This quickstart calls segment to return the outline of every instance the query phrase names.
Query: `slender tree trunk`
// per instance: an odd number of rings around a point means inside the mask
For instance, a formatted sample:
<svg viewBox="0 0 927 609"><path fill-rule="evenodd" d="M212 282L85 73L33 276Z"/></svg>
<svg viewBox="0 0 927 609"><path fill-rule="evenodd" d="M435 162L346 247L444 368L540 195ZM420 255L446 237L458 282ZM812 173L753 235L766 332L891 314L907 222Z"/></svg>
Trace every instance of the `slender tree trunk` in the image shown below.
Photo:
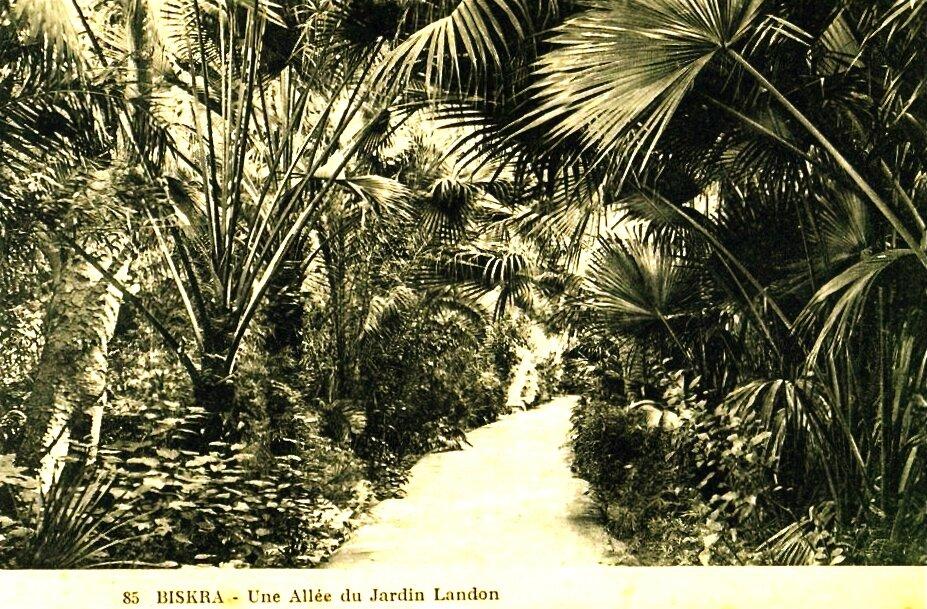
<svg viewBox="0 0 927 609"><path fill-rule="evenodd" d="M330 291L329 296L329 305L331 312L332 334L332 346L334 351L332 355L333 372L329 387L329 402L346 397L347 383L347 364L344 319L343 287L345 282L345 271L343 262L338 252L331 247L330 243L326 239L321 247ZM331 233L336 234L338 230L332 229Z"/></svg>

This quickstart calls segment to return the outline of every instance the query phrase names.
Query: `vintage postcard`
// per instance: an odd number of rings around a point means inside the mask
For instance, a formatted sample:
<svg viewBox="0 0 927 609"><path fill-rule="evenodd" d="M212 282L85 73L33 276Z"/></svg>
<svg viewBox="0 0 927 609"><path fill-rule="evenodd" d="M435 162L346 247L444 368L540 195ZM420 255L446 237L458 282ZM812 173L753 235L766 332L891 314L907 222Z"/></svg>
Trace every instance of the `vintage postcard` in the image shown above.
<svg viewBox="0 0 927 609"><path fill-rule="evenodd" d="M694 607L918 609L927 602L927 0L0 0L0 608L355 607Z"/></svg>

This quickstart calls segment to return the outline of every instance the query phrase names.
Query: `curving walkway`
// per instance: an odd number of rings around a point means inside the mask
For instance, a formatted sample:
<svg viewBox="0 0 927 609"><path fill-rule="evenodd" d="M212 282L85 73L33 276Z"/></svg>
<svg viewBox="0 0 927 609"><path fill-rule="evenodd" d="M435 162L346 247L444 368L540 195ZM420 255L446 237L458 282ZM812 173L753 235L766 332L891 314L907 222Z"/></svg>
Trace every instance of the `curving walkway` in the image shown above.
<svg viewBox="0 0 927 609"><path fill-rule="evenodd" d="M471 446L461 450L427 455L412 468L405 498L385 500L371 511L371 522L357 530L352 539L336 552L327 566L337 568L413 566L492 566L571 567L594 566L607 561L608 537L598 524L590 501L585 497L586 483L572 476L568 463L569 418L575 397L560 397L534 410L516 413L467 434Z"/></svg>

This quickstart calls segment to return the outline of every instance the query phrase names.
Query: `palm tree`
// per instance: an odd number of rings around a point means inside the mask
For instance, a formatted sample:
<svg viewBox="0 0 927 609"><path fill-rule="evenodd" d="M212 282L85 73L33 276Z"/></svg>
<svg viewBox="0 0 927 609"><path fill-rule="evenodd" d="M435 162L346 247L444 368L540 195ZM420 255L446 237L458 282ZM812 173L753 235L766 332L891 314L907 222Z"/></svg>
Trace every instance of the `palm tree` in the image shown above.
<svg viewBox="0 0 927 609"><path fill-rule="evenodd" d="M122 299L137 309L180 360L193 382L194 395L206 410L208 419L194 430L192 443L201 448L235 425L233 376L237 354L261 305L305 230L325 214L333 189L346 189L379 205L402 197L401 189L390 189L386 180L345 174L353 156L369 142L370 128L355 130L354 121L363 108L374 107L372 125L381 105L367 81L376 48L352 56L350 63L317 65L311 52L301 56L295 47L278 48L291 16L263 6L249 8L230 2L210 12L192 2L180 6L132 4L123 19L127 32L112 30L107 7L71 6L66 11L77 11L79 19L63 19L68 28L82 23L82 29L64 31L67 57L82 53L88 67L82 73L127 62L134 76L126 80L131 98L108 96L120 100L103 113L122 129L106 129L129 151L121 157L141 164L145 189L161 196L141 198L132 210L157 248L187 314L187 331L175 329L157 309L127 287L122 266L111 264L111 251L102 251L62 230L61 217L41 217L89 271L115 298L107 301L110 309ZM164 91L152 88L156 75L177 99L171 109L188 107L186 127L166 126L174 138L156 146L144 138L153 130L150 122L160 114L151 101L163 103ZM37 456L48 447L39 416L23 454ZM58 94L63 117L82 111L73 102L84 98L68 91ZM8 140L15 145L27 123L11 113ZM27 14L38 27L57 16ZM280 54L297 65L281 74ZM29 150L50 150L52 143L33 141ZM98 126L98 121L86 121L81 126ZM42 83L21 79L31 87Z"/></svg>
<svg viewBox="0 0 927 609"><path fill-rule="evenodd" d="M918 365L906 359L904 375L889 378L891 344L903 344L924 303L924 197L918 182L924 171L923 156L917 154L924 118L921 92L906 83L922 65L922 54L913 50L923 42L923 3L828 3L812 8L786 3L749 1L634 0L620 3L593 2L553 31L550 50L540 56L519 133L544 133L549 151L573 144L573 159L590 179L618 192L617 204L648 223L653 236L676 243L676 256L696 264L690 253L706 246L711 257L701 286L724 290L708 297L710 304L727 292L778 353L776 360L739 372L741 388L730 395L737 404L765 402L775 412L803 412L787 433L815 437L812 464L828 480L839 523L872 498L878 498L890 530L916 516L898 509L916 495L907 464L918 463L913 441L902 431L912 397L893 401L889 395L908 395L898 378L920 379ZM716 192L704 214L698 212L692 195L676 202L660 193L668 170L681 169L697 187L695 193ZM784 248L763 242L763 231L795 235ZM798 387L805 393L770 391L769 387ZM880 362L877 371L860 365L865 359ZM631 322L636 316L628 309L621 317ZM856 489L852 498L840 489Z"/></svg>
<svg viewBox="0 0 927 609"><path fill-rule="evenodd" d="M551 42L555 49L542 56L537 72L540 81L533 96L536 107L525 120L525 129L543 125L550 128L548 138L552 144L574 135L581 137L583 149L594 149L597 160L608 157L611 165L627 164L637 159L646 162L694 89L713 97L726 92L694 87L709 84L711 76L747 76L778 105L783 112L810 136L810 143L828 155L820 161L834 164L838 176L861 193L878 211L923 264L927 267L927 255L897 205L891 206L892 191L880 193L848 157L853 153L839 151L833 136L828 136L754 64L762 49L773 57L787 53L779 50L796 42L809 49L815 42L832 45L831 30L846 17L833 11L826 26L810 33L801 28L809 23L790 23L788 9L768 10L757 0L736 0L717 2L650 0L621 3L596 3L560 27ZM845 48L826 48L838 62ZM741 120L753 128L763 128L746 115ZM730 108L740 117L746 108ZM895 95L896 91L884 91L884 96Z"/></svg>
<svg viewBox="0 0 927 609"><path fill-rule="evenodd" d="M196 159L189 179L193 187L176 183L169 213L149 211L164 262L184 303L190 333L185 339L161 324L155 325L191 377L196 399L206 411L206 420L197 424L194 442L199 448L236 428L234 372L239 350L269 290L304 231L331 212L335 189L347 189L379 205L388 205L402 196L401 189L389 190L388 180L345 173L374 130L374 119L353 134L348 130L365 107L380 105L367 80L371 65L370 56L358 56L337 70L324 90L315 89L293 69L285 70L276 82L268 82L261 69L265 49L263 32L274 19L268 12L247 9L243 26L234 18L239 6L227 5L218 15L220 31L226 31L233 44L217 48L209 37L213 35L198 16L199 34L186 41L194 59L190 94L204 96L218 111L196 106L193 118L195 129L190 157ZM191 339L195 350L189 354L182 344ZM237 81L236 87L222 86Z"/></svg>
<svg viewBox="0 0 927 609"><path fill-rule="evenodd" d="M125 280L132 245L130 234L121 226L130 219L125 211L132 206L128 199L149 196L132 172L121 168L119 146L112 134L117 128L122 80L91 77L97 57L61 28L50 32L40 13L29 13L21 2L12 10L5 8L6 23L3 34L3 58L5 69L2 139L5 154L3 204L11 222L32 223L45 229L33 233L52 268L52 295L46 307L43 350L32 371L32 389L24 405L26 417L18 451L20 462L34 469L54 444L58 457L66 455L70 444L83 445L87 457L94 457L105 394L107 343L112 335L121 300L100 276L96 269L74 253L72 243L78 242L97 257L100 266ZM158 141L158 133L150 129L135 142L147 148ZM46 459L42 477L48 485L54 470L54 459ZM136 115L135 128L143 128L148 120ZM27 19L32 20L37 30L29 34ZM108 204L98 207L95 198L102 197Z"/></svg>
<svg viewBox="0 0 927 609"><path fill-rule="evenodd" d="M918 366L905 358L906 373L889 378L891 343L903 344L924 305L924 269L927 265L923 173L924 98L921 88L926 10L923 2L831 2L807 4L753 0L640 0L567 3L482 2L473 0L438 15L392 50L383 66L403 82L420 82L440 114L473 131L463 148L477 158L491 158L515 168L515 182L529 203L520 230L533 235L574 226L574 250L609 222L610 208L644 224L645 243L667 261L659 275L668 282L679 267L697 276L699 289L679 326L655 325L710 380L717 400L730 393L733 404L769 404L769 421L799 421L785 427L792 444L818 447L806 456L828 481L839 521L874 497L882 505L893 532L916 516L900 508L920 493L911 473L919 460L914 441L902 431L912 399L905 388L889 390L900 378L921 379ZM642 246L634 241L601 250L625 253L593 258L577 319L598 302L623 331L642 328L642 311L663 313L633 252ZM709 374L708 360L724 361ZM861 361L881 361L876 371ZM513 24L504 34L493 26ZM497 70L502 58L512 69ZM468 19L473 11L486 21ZM852 497L839 488L856 489Z"/></svg>

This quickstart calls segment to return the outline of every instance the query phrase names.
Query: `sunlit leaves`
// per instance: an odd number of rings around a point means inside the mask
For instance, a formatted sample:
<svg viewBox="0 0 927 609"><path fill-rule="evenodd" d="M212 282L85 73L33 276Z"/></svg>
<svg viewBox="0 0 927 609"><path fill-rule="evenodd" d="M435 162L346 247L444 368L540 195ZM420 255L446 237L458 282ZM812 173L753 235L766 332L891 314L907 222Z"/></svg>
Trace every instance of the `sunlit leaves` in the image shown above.
<svg viewBox="0 0 927 609"><path fill-rule="evenodd" d="M687 305L694 296L692 276L673 256L657 247L638 240L624 241L613 238L602 240L598 249L593 253L587 273L588 307L602 318L603 322L621 327L634 327L643 324L666 324L668 320L685 313Z"/></svg>
<svg viewBox="0 0 927 609"><path fill-rule="evenodd" d="M453 89L464 91L472 87L473 79L485 75L488 70L501 69L509 54L510 46L525 38L530 28L530 11L526 0L461 0L448 14L428 23L392 50L378 69L378 77L393 82L404 83L422 74L427 86L438 90Z"/></svg>
<svg viewBox="0 0 927 609"><path fill-rule="evenodd" d="M38 161L59 164L73 164L82 158L102 154L111 142L111 128L108 101L102 91L94 91L91 84L79 75L76 65L44 45L25 46L5 39L0 60L3 64L0 73L0 101L4 110L0 113L0 144L4 147L3 164L10 170L31 173L32 163ZM53 152L57 155L55 159L49 159Z"/></svg>
<svg viewBox="0 0 927 609"><path fill-rule="evenodd" d="M599 157L616 156L626 161L640 157L645 160L697 77L718 51L740 40L757 17L761 3L756 0L632 0L619 2L592 2L589 9L570 19L557 30L552 42L555 48L540 58L535 72L539 80L532 93L537 107L522 121L523 129L541 129L547 142L553 145L573 137L580 137L584 148L595 150Z"/></svg>

